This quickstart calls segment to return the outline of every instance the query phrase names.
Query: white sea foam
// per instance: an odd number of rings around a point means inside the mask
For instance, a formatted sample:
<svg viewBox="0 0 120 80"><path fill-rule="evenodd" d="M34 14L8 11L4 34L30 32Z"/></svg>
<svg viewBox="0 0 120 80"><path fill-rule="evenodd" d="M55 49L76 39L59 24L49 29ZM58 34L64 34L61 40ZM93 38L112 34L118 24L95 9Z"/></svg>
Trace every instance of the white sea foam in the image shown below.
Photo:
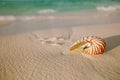
<svg viewBox="0 0 120 80"><path fill-rule="evenodd" d="M0 16L0 21L2 21L7 20L12 21L16 20L15 16Z"/></svg>
<svg viewBox="0 0 120 80"><path fill-rule="evenodd" d="M36 13L42 14L46 14L53 13L57 12L53 9L44 9L39 11Z"/></svg>
<svg viewBox="0 0 120 80"><path fill-rule="evenodd" d="M17 18L17 20L27 21L32 20L33 20L37 18L36 16L20 16L15 18Z"/></svg>
<svg viewBox="0 0 120 80"><path fill-rule="evenodd" d="M110 6L106 7L104 6L100 6L96 8L99 12L100 11L112 12L120 10L120 6Z"/></svg>
<svg viewBox="0 0 120 80"><path fill-rule="evenodd" d="M14 16L10 15L12 16L0 16L0 21L13 21L17 20L21 21L25 21L38 20L42 20L46 19L47 20L51 20L55 19L55 16L35 16L37 15L29 16Z"/></svg>

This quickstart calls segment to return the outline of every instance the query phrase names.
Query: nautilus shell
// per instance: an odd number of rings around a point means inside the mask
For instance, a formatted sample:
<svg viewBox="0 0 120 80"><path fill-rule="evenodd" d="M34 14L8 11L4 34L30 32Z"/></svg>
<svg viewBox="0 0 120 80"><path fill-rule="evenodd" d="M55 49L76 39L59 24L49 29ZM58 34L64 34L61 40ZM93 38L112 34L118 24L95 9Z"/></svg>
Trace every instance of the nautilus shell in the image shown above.
<svg viewBox="0 0 120 80"><path fill-rule="evenodd" d="M84 37L79 40L73 44L70 48L70 51L74 51L77 50L78 52L82 52L86 54L96 55L101 54L105 51L106 44L104 40L102 38L95 36L87 36L89 37Z"/></svg>

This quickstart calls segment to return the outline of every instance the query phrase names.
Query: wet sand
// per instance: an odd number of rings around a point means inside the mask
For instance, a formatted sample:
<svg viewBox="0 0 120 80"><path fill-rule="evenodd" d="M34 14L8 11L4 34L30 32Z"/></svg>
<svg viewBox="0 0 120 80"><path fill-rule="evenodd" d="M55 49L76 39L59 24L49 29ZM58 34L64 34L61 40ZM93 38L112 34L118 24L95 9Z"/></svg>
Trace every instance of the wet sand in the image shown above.
<svg viewBox="0 0 120 80"><path fill-rule="evenodd" d="M100 14L99 16L94 14L88 15L87 17L83 16L83 14L75 16L77 14L73 13L75 14L70 13L70 14L66 16L66 14L60 15L55 16L55 18L45 20L41 21L42 20L18 21L12 22L11 24L1 25L0 30L0 80L120 80L120 27L120 16L113 14L111 17L111 14L109 15ZM90 35L94 35L98 36L102 38L106 41L107 45L106 50L104 54L93 56L89 55L77 54L71 54L68 50L71 44L72 44L79 39L84 36L88 36Z"/></svg>

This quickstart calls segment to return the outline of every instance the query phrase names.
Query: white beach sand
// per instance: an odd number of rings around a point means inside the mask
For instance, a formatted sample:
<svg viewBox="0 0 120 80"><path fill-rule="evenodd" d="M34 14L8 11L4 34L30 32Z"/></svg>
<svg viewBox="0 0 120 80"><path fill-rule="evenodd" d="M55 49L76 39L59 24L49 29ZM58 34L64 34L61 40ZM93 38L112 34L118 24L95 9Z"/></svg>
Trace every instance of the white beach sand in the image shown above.
<svg viewBox="0 0 120 80"><path fill-rule="evenodd" d="M97 19L93 19L92 25L82 25L78 24L80 22L76 22L76 21L80 20L75 18L69 19L65 18L55 22L58 27L62 25L62 28L57 28L40 29L34 25L43 26L47 25L44 23L41 25L37 21L33 21L34 24L32 26L30 23L26 22L25 21L26 25L21 25L24 23L20 22L15 22L15 23L0 27L0 80L120 80L120 25L119 21L113 22L117 19L116 18L115 16L114 21L110 22L107 22L108 20L110 21L114 18L109 17L105 17L101 16L102 17L97 17ZM88 36L90 35L94 35L98 36L102 38L106 41L107 45L106 52L105 50L104 54L93 56L89 55L75 54L70 54L68 50L71 44L72 44L79 39L84 36ZM69 24L77 24L79 25L71 25L71 27L67 27L66 23ZM102 18L101 22L99 25L96 20ZM49 22L48 24L49 26L53 26L53 24L49 25ZM118 15L117 14L117 18L120 18ZM97 23L93 24L95 20L96 22ZM63 25L59 24L63 22ZM88 16L89 20L90 22L90 18ZM106 20L106 24L104 24L104 23ZM70 20L71 22L68 21ZM63 27L65 26L66 28Z"/></svg>

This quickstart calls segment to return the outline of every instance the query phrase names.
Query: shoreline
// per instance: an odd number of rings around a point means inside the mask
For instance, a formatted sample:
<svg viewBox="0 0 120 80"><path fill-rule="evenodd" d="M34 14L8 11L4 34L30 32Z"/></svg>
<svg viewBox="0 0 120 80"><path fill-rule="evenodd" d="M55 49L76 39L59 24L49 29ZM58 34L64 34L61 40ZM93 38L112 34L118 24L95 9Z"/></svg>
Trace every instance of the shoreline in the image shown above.
<svg viewBox="0 0 120 80"><path fill-rule="evenodd" d="M17 20L21 20L21 21L25 19L26 20L35 20L36 18L36 21L38 17L38 19L41 18L47 18L48 16L48 18L52 16L54 17L55 15L55 17L60 16L69 16L67 15L72 16L79 16L84 15L82 16L87 15L97 15L95 14L100 15L107 15L107 16L111 15L111 14L115 16L117 13L119 16L120 10L120 6L117 6L119 7L114 10L109 10L109 6L108 9L108 11L106 11L103 9L102 11L102 8L104 8L105 7L99 7L101 8L97 10L98 9L93 10L95 9L91 10L90 9L88 10L81 10L71 11L61 12L57 12L51 9L47 9L43 10L45 9L41 10L41 13L31 14L32 15L27 14L23 15L9 15L11 14L5 15L0 15L0 21L4 20L2 21L6 20L11 21ZM106 7L105 10L106 9L107 9ZM52 19L51 17L50 19Z"/></svg>
<svg viewBox="0 0 120 80"><path fill-rule="evenodd" d="M0 16L0 23L5 22L3 23L8 22L14 22L18 21L22 22L27 21L53 21L53 22L57 20L59 21L60 20L75 20L77 19L81 21L82 19L85 20L83 19L88 19L90 22L89 18L90 20L90 18L94 20L95 19L99 19L103 18L107 19L111 18L110 19L114 18L112 19L117 18L118 18L119 21L120 14L119 16L120 11L119 10L117 11L109 12L108 10L108 12L96 10L88 10L86 11L76 11L72 12L58 13L52 13L48 14L50 13L44 14L29 15L22 15L24 16L17 15L19 16L10 15L4 16Z"/></svg>
<svg viewBox="0 0 120 80"><path fill-rule="evenodd" d="M119 24L120 22L120 17L119 13L120 13L119 11L110 13L108 12L92 11L85 12L81 12L77 11L79 12L74 12L58 14L51 15L47 15L39 16L41 15L29 16L21 16L23 17L18 16L17 19L13 16L9 16L5 18L9 20L5 20L3 16L3 18L0 17L0 35L5 35L21 33L27 33L31 31L38 30L52 29L57 28L55 29L64 28L70 28L80 26L78 27L89 26L93 26L114 24Z"/></svg>

